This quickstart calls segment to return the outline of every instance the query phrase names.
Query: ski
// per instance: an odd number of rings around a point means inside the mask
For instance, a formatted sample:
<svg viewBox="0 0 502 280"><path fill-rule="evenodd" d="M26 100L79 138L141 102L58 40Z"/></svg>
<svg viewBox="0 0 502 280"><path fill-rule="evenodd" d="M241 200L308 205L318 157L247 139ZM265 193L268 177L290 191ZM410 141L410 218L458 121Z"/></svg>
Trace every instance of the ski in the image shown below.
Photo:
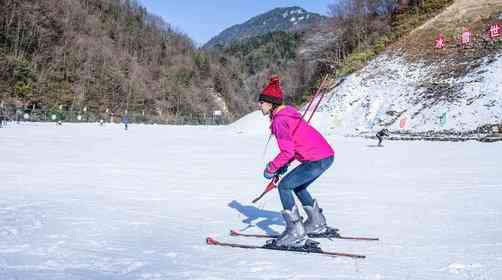
<svg viewBox="0 0 502 280"><path fill-rule="evenodd" d="M236 243L228 243L220 242L210 237L207 237L206 242L209 245L228 247L240 248L249 249L262 249L269 250L286 251L304 253L309 253L340 257L359 258L366 258L366 256L362 255L347 253L334 252L324 251L319 247L307 248L291 248L277 247L266 245L261 246L240 244Z"/></svg>
<svg viewBox="0 0 502 280"><path fill-rule="evenodd" d="M379 238L363 237L343 236L339 234L335 231L332 231L327 234L309 234L310 239L311 238L332 238L350 240L371 241L379 241ZM239 232L235 230L230 230L230 235L233 236L247 237L266 238L276 238L280 235L258 234L248 234Z"/></svg>

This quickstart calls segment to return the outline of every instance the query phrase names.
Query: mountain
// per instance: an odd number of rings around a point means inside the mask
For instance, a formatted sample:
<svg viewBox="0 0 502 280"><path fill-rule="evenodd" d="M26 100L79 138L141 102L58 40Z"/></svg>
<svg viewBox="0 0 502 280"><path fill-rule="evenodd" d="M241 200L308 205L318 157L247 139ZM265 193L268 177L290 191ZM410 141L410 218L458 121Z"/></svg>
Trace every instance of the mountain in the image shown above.
<svg viewBox="0 0 502 280"><path fill-rule="evenodd" d="M268 12L256 16L241 24L238 24L226 29L206 43L202 48L213 48L218 46L225 47L229 46L231 43L271 32L278 31L296 32L312 28L322 22L327 18L315 13L308 12L304 9L296 6L293 7L276 8Z"/></svg>

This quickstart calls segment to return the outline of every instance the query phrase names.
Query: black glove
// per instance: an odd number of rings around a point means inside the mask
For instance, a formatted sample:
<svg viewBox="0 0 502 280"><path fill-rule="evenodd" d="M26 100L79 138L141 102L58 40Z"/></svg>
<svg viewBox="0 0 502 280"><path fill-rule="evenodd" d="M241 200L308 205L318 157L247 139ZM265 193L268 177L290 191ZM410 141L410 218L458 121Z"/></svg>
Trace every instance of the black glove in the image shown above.
<svg viewBox="0 0 502 280"><path fill-rule="evenodd" d="M290 164L285 165L277 170L275 173L271 173L269 170L269 165L268 163L265 169L263 174L266 179L271 179L275 177L275 176L279 176L284 174L287 172L289 165Z"/></svg>
<svg viewBox="0 0 502 280"><path fill-rule="evenodd" d="M271 179L275 177L276 173L271 173L268 168L268 163L265 169L264 168L263 176L267 179Z"/></svg>
<svg viewBox="0 0 502 280"><path fill-rule="evenodd" d="M277 170L276 173L276 175L282 175L286 173L288 169L289 165L290 164L287 164Z"/></svg>

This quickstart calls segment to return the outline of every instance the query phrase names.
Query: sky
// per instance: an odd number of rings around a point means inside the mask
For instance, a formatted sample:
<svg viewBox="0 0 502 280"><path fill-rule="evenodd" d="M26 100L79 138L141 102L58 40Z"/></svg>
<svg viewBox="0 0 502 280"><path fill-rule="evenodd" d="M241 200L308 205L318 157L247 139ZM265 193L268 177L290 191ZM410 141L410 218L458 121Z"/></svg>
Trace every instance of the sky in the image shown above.
<svg viewBox="0 0 502 280"><path fill-rule="evenodd" d="M225 29L233 25L242 23L255 16L266 12L278 7L282 7L299 6L311 12L327 15L328 5L332 4L335 0L298 0L294 1L280 0L263 0L253 1L231 0L198 1L188 0L183 1L167 0L137 0L141 5L147 8L150 13L161 17L179 31L188 35L198 45L202 45Z"/></svg>

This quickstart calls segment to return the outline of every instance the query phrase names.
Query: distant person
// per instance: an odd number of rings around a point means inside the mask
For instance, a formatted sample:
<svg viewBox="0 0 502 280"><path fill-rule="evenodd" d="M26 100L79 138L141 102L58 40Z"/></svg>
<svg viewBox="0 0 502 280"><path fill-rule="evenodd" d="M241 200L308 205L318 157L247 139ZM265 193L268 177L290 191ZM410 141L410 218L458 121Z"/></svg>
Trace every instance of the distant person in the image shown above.
<svg viewBox="0 0 502 280"><path fill-rule="evenodd" d="M278 186L278 190L283 209L282 215L286 223L286 230L277 238L267 241L268 246L287 247L304 247L316 242L308 239L307 234L324 234L337 229L328 228L324 214L316 201L306 188L324 173L332 164L334 160L334 151L322 135L305 121L300 113L293 107L283 105L283 94L278 76L272 76L269 83L263 90L259 97L259 107L264 115L268 115L271 122L270 128L277 141L280 152L274 159L265 166L264 176L267 180L285 174ZM308 217L304 224L299 210L295 203L293 191L301 203ZM296 159L302 163L286 174L289 164Z"/></svg>
<svg viewBox="0 0 502 280"><path fill-rule="evenodd" d="M384 138L384 137L388 137L390 134L389 130L385 128L377 132L376 136L379 142L378 141L378 146L382 146L382 142Z"/></svg>
<svg viewBox="0 0 502 280"><path fill-rule="evenodd" d="M21 120L22 111L19 107L17 110L16 108L16 113L15 117L16 119L16 123L19 124Z"/></svg>
<svg viewBox="0 0 502 280"><path fill-rule="evenodd" d="M127 132L128 129L128 114L126 113L123 118L124 127Z"/></svg>
<svg viewBox="0 0 502 280"><path fill-rule="evenodd" d="M102 119L101 118L99 122L100 126L103 126L104 124L104 120Z"/></svg>

